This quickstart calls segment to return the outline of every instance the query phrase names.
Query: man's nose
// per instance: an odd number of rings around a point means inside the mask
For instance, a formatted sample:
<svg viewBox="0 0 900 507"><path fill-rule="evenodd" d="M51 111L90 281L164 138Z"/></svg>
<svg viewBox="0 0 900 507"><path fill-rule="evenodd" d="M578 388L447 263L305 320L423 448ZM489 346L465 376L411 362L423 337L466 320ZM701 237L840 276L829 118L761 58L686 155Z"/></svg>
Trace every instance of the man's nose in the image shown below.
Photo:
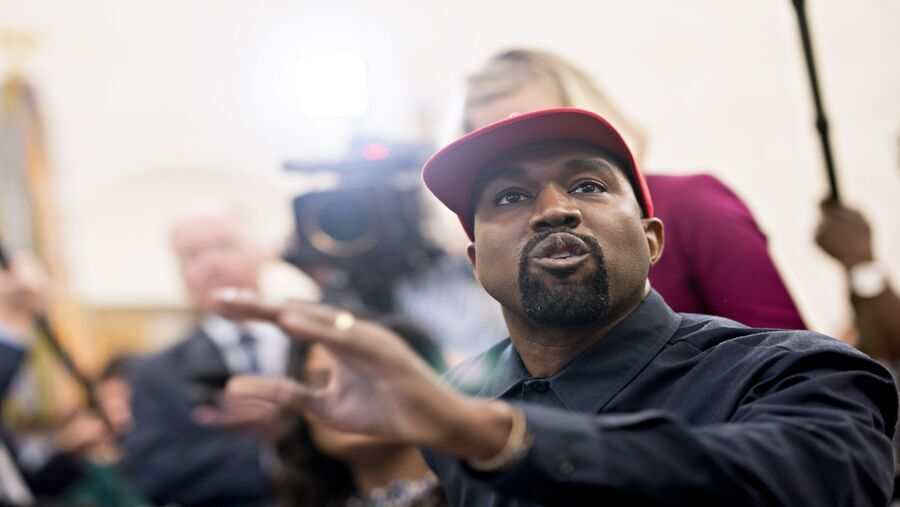
<svg viewBox="0 0 900 507"><path fill-rule="evenodd" d="M564 228L573 229L580 225L582 218L580 209L574 203L571 196L562 189L550 187L541 192L536 198L534 213L529 224L534 231L542 231L557 228Z"/></svg>

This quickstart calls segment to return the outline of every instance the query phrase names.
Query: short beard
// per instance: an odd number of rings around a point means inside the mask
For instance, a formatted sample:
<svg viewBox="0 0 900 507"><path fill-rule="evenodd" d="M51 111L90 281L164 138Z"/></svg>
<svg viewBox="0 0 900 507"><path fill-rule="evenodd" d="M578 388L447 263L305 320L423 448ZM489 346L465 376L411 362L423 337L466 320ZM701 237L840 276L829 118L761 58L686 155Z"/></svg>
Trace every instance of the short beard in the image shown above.
<svg viewBox="0 0 900 507"><path fill-rule="evenodd" d="M566 233L577 237L587 244L598 267L581 283L569 285L548 286L532 275L529 270L529 255L535 245L557 231L549 231L540 234L531 240L523 247L520 257L518 278L523 311L526 317L539 325L556 327L586 325L599 321L609 312L610 306L608 274L602 249L597 241L593 237L566 231Z"/></svg>

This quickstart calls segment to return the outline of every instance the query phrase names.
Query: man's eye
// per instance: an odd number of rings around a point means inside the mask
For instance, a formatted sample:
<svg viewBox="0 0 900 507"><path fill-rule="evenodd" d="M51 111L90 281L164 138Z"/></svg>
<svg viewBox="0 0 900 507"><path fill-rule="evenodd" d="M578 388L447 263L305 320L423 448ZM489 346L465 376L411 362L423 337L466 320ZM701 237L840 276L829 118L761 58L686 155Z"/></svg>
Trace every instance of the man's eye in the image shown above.
<svg viewBox="0 0 900 507"><path fill-rule="evenodd" d="M579 183L573 188L572 193L599 193L606 192L607 188L599 182L589 181Z"/></svg>
<svg viewBox="0 0 900 507"><path fill-rule="evenodd" d="M495 203L498 205L505 205L514 204L519 202L527 198L525 194L519 191L508 191L501 194L496 198Z"/></svg>

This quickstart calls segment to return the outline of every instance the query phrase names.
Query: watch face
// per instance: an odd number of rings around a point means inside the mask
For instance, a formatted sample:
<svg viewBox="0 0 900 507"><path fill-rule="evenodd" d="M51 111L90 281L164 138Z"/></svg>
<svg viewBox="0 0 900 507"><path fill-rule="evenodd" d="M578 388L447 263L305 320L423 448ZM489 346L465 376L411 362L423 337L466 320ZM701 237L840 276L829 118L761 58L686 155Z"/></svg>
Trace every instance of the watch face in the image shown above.
<svg viewBox="0 0 900 507"><path fill-rule="evenodd" d="M849 271L851 291L857 296L865 298L873 297L882 293L887 288L887 280L884 270L877 264L873 262L866 262L855 265Z"/></svg>

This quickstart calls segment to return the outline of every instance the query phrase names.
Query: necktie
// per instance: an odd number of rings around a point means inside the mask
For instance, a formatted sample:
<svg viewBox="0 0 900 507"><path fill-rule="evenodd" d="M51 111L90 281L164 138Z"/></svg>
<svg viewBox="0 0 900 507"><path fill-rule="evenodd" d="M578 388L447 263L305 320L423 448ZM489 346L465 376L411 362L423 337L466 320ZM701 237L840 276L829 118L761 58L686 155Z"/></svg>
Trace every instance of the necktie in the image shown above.
<svg viewBox="0 0 900 507"><path fill-rule="evenodd" d="M261 370L256 349L256 345L257 339L250 334L247 330L242 329L240 334L239 343L245 354L247 359L248 369L248 373L260 373Z"/></svg>

